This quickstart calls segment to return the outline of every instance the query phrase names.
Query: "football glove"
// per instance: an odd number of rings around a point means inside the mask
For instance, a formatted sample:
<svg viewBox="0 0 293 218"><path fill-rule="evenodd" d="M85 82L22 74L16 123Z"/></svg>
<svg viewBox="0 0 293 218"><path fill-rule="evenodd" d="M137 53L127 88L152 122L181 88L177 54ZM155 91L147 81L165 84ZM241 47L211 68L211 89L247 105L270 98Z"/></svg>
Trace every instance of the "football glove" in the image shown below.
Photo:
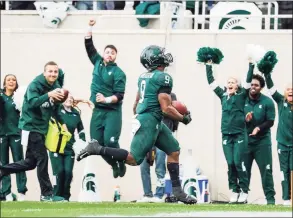
<svg viewBox="0 0 293 218"><path fill-rule="evenodd" d="M190 112L188 110L188 113L184 115L182 122L183 123L186 125L190 123L192 120Z"/></svg>

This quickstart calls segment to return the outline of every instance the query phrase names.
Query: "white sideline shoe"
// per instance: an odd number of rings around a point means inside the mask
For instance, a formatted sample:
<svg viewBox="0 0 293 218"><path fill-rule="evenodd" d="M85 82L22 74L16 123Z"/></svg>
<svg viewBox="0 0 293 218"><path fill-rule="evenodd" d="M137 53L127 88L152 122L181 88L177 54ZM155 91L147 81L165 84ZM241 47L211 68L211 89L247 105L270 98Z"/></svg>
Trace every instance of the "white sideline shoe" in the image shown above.
<svg viewBox="0 0 293 218"><path fill-rule="evenodd" d="M292 205L290 200L285 200L283 203L284 206L291 206Z"/></svg>
<svg viewBox="0 0 293 218"><path fill-rule="evenodd" d="M236 203L237 202L239 197L239 193L232 192L232 194L231 194L229 203Z"/></svg>
<svg viewBox="0 0 293 218"><path fill-rule="evenodd" d="M153 198L154 197L149 197L145 196L141 199L136 201L138 203L151 203Z"/></svg>
<svg viewBox="0 0 293 218"><path fill-rule="evenodd" d="M10 194L6 195L6 201L8 202L12 202L13 200L13 196L11 192Z"/></svg>
<svg viewBox="0 0 293 218"><path fill-rule="evenodd" d="M241 192L238 199L238 203L247 203L248 193Z"/></svg>
<svg viewBox="0 0 293 218"><path fill-rule="evenodd" d="M21 193L19 193L17 199L17 201L25 201L25 194Z"/></svg>
<svg viewBox="0 0 293 218"><path fill-rule="evenodd" d="M152 199L151 197L151 202L154 203L164 203L165 202L163 198L161 199L157 197L153 197Z"/></svg>

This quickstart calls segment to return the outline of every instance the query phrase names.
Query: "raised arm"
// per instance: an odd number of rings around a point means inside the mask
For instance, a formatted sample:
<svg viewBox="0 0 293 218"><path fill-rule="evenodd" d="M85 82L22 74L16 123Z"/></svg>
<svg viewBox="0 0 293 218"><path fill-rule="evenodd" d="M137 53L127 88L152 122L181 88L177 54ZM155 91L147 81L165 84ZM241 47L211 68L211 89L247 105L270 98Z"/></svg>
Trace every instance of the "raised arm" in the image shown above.
<svg viewBox="0 0 293 218"><path fill-rule="evenodd" d="M274 85L273 81L271 77L271 73L267 74L264 75L266 81L267 87L269 91L269 93L276 102L277 103L279 103L283 101L284 100L284 96L278 92Z"/></svg>
<svg viewBox="0 0 293 218"><path fill-rule="evenodd" d="M249 93L249 91L250 89L253 76L254 69L255 65L254 64L250 62L249 64L249 68L247 73L245 82L243 83L242 92L244 95L248 95Z"/></svg>
<svg viewBox="0 0 293 218"><path fill-rule="evenodd" d="M93 43L92 36L92 27L95 25L96 21L94 20L90 20L89 23L89 28L87 33L85 37L85 46L87 54L89 58L93 65L95 65L96 62L102 59L101 55L98 53Z"/></svg>
<svg viewBox="0 0 293 218"><path fill-rule="evenodd" d="M218 97L221 98L225 92L217 83L214 78L212 68L211 62L210 62L206 64L206 72L207 80L209 85Z"/></svg>
<svg viewBox="0 0 293 218"><path fill-rule="evenodd" d="M59 67L58 74L58 79L57 79L60 86L61 87L63 87L64 83L64 79L65 75L62 69L60 68Z"/></svg>

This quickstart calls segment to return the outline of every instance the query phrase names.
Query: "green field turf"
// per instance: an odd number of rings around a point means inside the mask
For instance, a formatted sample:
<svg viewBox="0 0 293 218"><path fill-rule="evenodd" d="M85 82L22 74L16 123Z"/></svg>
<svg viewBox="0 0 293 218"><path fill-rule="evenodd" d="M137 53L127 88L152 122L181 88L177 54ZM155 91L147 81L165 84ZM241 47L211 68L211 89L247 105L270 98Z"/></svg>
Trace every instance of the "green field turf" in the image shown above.
<svg viewBox="0 0 293 218"><path fill-rule="evenodd" d="M279 205L275 206L259 205L238 205L220 204L198 205L169 204L163 203L160 204L156 203L111 203L113 202L105 203L77 203L73 202L61 203L26 202L1 202L1 217L65 217L96 216L103 215L138 216L150 216L161 213L173 213L200 212L204 211L208 212L217 211L238 211L261 212L292 212L292 208Z"/></svg>

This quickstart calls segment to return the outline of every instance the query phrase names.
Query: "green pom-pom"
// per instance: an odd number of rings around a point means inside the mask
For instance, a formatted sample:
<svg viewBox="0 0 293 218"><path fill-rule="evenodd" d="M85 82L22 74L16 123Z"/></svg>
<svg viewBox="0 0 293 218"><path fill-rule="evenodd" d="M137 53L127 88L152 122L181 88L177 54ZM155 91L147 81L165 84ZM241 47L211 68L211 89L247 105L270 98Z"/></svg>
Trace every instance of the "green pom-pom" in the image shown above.
<svg viewBox="0 0 293 218"><path fill-rule="evenodd" d="M214 64L218 64L222 61L223 57L224 57L222 53L218 48L203 47L199 49L197 53L197 61L200 62L206 63L211 60Z"/></svg>
<svg viewBox="0 0 293 218"><path fill-rule="evenodd" d="M213 55L213 59L212 59L214 64L220 64L220 63L224 57L223 53L217 48L214 48L213 51L214 52Z"/></svg>
<svg viewBox="0 0 293 218"><path fill-rule="evenodd" d="M268 51L260 61L258 62L257 66L259 71L263 73L263 74L267 74L271 73L276 64L277 64L278 60L274 51Z"/></svg>
<svg viewBox="0 0 293 218"><path fill-rule="evenodd" d="M212 60L213 49L209 47L203 47L199 49L197 53L197 61L200 62L206 63L207 62L210 60Z"/></svg>

